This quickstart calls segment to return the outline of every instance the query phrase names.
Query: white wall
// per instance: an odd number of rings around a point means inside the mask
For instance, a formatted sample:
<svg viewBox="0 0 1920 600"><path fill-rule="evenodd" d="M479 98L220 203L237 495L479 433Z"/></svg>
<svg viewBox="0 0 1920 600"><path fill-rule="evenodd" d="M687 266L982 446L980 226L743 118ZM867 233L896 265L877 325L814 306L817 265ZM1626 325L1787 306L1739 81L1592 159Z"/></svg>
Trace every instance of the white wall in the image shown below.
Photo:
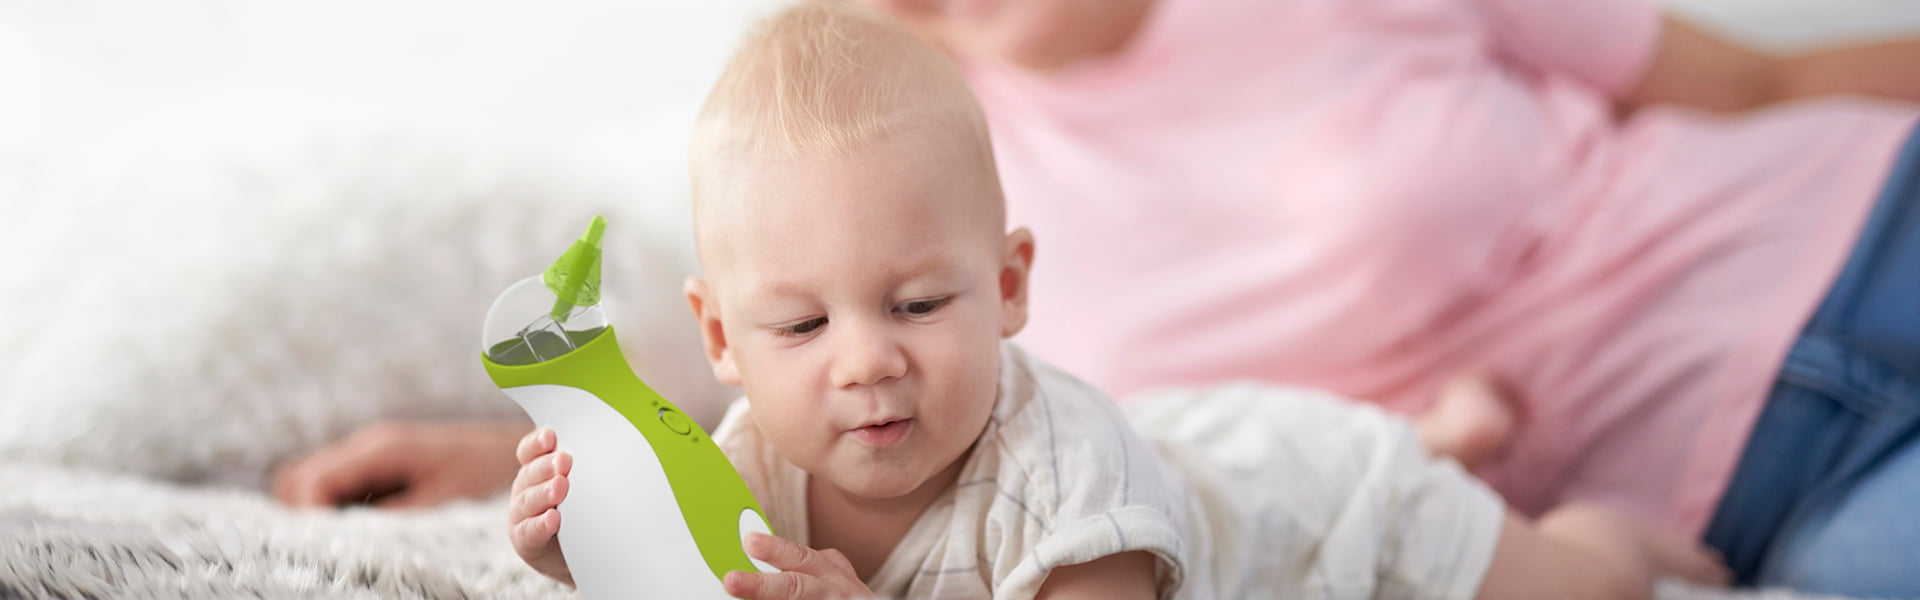
<svg viewBox="0 0 1920 600"><path fill-rule="evenodd" d="M746 14L759 3L751 0L673 1L562 0L546 2L425 0L266 1L12 0L0 3L0 162L0 182L51 167L78 165L101 169L166 155L185 159L209 153L257 151L289 139L381 131L541 148L582 161L677 157L693 112Z"/></svg>

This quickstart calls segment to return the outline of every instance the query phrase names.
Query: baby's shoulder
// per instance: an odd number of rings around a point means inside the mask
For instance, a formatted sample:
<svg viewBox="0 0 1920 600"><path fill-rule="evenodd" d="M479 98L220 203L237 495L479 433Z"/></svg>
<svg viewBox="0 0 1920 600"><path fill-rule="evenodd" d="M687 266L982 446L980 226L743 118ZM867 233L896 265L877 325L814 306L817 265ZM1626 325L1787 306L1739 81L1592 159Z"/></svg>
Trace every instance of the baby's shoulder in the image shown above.
<svg viewBox="0 0 1920 600"><path fill-rule="evenodd" d="M1134 431L1111 397L1096 388L1008 344L1004 352L1001 398L977 451L991 452L1001 495L1031 495L1030 509L1048 512L1073 512L1099 505L1121 506L1139 501L1136 493L1166 487L1159 458L1144 438Z"/></svg>
<svg viewBox="0 0 1920 600"><path fill-rule="evenodd" d="M1109 454L1128 441L1137 439L1110 396L1091 385L1009 344L1004 352L1001 392L988 428L983 434L983 442L990 438L1000 452L1021 459L1085 454L1090 458Z"/></svg>

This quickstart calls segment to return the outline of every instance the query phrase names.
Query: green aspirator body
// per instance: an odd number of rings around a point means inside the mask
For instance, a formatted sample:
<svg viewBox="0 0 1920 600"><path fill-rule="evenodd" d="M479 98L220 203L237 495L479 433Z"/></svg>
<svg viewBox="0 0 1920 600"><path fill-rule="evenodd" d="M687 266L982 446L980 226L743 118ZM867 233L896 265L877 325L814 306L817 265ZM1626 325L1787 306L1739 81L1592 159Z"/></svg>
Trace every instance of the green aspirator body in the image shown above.
<svg viewBox="0 0 1920 600"><path fill-rule="evenodd" d="M559 449L574 456L569 493L559 507L562 517L558 540L580 592L587 598L727 598L719 582L727 571L776 571L771 566L749 558L742 548L742 536L751 531L771 533L762 511L739 474L709 436L685 414L642 382L627 365L600 301L601 243L606 221L596 216L585 234L545 273L516 283L496 299L485 320L482 361L488 374L539 426L554 429Z"/></svg>

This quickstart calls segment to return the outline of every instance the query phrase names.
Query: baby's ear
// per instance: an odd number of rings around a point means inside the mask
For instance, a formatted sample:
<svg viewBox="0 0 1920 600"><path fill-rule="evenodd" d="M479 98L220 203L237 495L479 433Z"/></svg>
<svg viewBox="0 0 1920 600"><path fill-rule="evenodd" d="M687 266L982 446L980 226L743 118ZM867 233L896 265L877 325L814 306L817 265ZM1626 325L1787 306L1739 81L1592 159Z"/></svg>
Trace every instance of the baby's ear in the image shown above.
<svg viewBox="0 0 1920 600"><path fill-rule="evenodd" d="M1002 264L999 276L999 285L1002 304L1002 338L1011 337L1023 329L1028 317L1028 281L1034 258L1034 238L1027 228L1018 228L1006 235Z"/></svg>
<svg viewBox="0 0 1920 600"><path fill-rule="evenodd" d="M699 324L706 353L715 378L723 384L734 386L741 385L739 371L730 351L719 312L719 307L707 282L698 277L689 277L685 282L684 291L690 307Z"/></svg>

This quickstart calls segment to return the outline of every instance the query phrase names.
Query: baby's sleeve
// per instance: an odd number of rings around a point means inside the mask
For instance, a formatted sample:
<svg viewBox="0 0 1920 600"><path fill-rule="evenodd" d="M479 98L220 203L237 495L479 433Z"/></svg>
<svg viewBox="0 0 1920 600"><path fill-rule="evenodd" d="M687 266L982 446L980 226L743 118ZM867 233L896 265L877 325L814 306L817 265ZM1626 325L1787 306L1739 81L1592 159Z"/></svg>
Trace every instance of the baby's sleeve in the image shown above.
<svg viewBox="0 0 1920 600"><path fill-rule="evenodd" d="M995 503L1004 520L1019 514L1026 526L1002 545L1003 558L1017 557L998 579L992 596L997 600L1026 600L1035 596L1051 570L1130 552L1146 552L1156 558L1155 579L1160 598L1171 597L1185 580L1183 529L1187 526L1184 498L1151 447L1131 430L1110 399L1077 382L1064 384L1075 398L1060 397L1061 386L1052 386L1055 393L1041 393L1028 410L1032 418L1004 429L1008 468L1002 471L1003 483L1018 472L1018 485L1002 485Z"/></svg>
<svg viewBox="0 0 1920 600"><path fill-rule="evenodd" d="M1616 98L1632 90L1643 76L1655 50L1661 30L1661 18L1656 8L1645 0L1580 0L1551 2L1539 0L1462 0L1478 12L1502 57L1541 72L1571 76Z"/></svg>
<svg viewBox="0 0 1920 600"><path fill-rule="evenodd" d="M1034 598L1046 577L1053 569L1091 562L1105 557L1132 552L1145 552L1156 558L1155 578L1160 598L1171 597L1173 591L1179 588L1184 575L1179 558L1181 538L1165 512L1142 506L1125 506L1055 524L1053 530L1029 551L1027 560L1021 561L994 591L995 600L1022 600Z"/></svg>

